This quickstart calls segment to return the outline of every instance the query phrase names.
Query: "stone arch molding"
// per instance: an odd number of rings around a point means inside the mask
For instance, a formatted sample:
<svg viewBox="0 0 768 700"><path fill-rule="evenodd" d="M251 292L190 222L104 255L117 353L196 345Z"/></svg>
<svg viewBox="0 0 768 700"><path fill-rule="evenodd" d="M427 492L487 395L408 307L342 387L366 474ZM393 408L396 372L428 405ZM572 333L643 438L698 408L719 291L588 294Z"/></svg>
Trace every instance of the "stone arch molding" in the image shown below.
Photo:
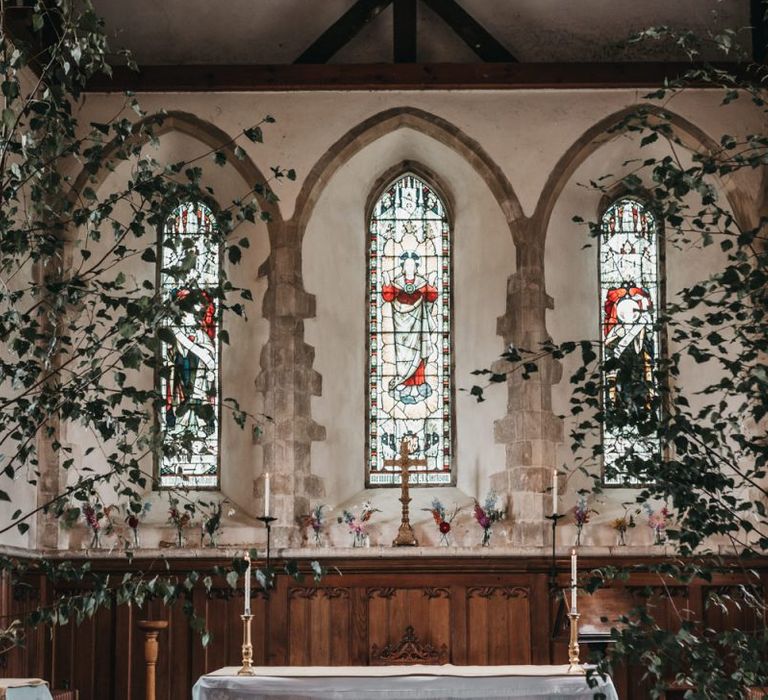
<svg viewBox="0 0 768 700"><path fill-rule="evenodd" d="M535 223L534 229L540 233L542 246L553 210L563 190L579 166L601 147L627 131L619 126L636 112L645 115L651 123L669 122L674 138L690 152L717 155L721 150L717 142L692 122L676 113L656 105L640 103L626 107L601 119L583 133L561 157L550 173L538 200L532 219ZM735 177L716 178L736 216L743 218L745 214L742 204L743 197Z"/></svg>
<svg viewBox="0 0 768 700"><path fill-rule="evenodd" d="M452 149L466 160L481 177L498 203L509 225L513 239L517 244L521 229L517 224L525 219L521 204L508 179L502 170L479 143L450 122L436 115L414 107L397 107L375 114L351 129L333 144L311 169L297 198L293 220L298 235L302 238L315 206L325 188L339 168L367 146L385 135L407 127Z"/></svg>
<svg viewBox="0 0 768 700"><path fill-rule="evenodd" d="M227 159L250 189L257 183L266 183L267 179L248 154L241 158L236 157L234 140L230 135L215 125L192 114L180 110L149 115L136 122L133 128L132 144L145 144L153 137L159 137L171 132L182 134L193 138L210 149L223 152ZM91 173L84 168L78 174L73 185L73 196L78 196L88 184L99 188L104 182L112 170L104 166L96 173ZM278 204L259 198L264 211L268 213L275 224L279 224L282 220ZM126 143L114 139L105 146L103 153L104 160L108 162Z"/></svg>

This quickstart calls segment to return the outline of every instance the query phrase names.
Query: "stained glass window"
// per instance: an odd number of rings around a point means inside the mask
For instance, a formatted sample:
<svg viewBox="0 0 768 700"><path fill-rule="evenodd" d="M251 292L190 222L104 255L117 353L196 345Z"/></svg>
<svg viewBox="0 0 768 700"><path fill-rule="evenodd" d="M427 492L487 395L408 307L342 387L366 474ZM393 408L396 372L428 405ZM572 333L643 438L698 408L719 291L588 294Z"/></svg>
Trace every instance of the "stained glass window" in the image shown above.
<svg viewBox="0 0 768 700"><path fill-rule="evenodd" d="M217 301L220 272L219 246L214 237L216 223L211 209L199 202L186 202L173 209L166 222L160 244L160 288L172 310L161 334L162 370L160 374L160 388L162 403L159 419L164 438L162 455L159 461L160 487L213 488L218 486L220 402L219 397L219 317Z"/></svg>
<svg viewBox="0 0 768 700"><path fill-rule="evenodd" d="M660 452L660 443L654 430L644 429L643 423L654 424L654 413L658 405L654 371L660 348L660 339L656 324L659 305L659 266L658 233L655 217L641 201L631 198L622 198L613 203L603 215L599 250L600 270L600 316L603 356L603 401L604 411L603 440L604 482L611 485L636 484L645 480L622 473L621 458L651 459Z"/></svg>
<svg viewBox="0 0 768 700"><path fill-rule="evenodd" d="M369 255L368 321L369 327L368 482L372 487L400 484L399 468L385 466L386 461L397 457L403 440L408 439L413 459L426 460L426 466L411 468L411 483L423 486L452 484L452 419L451 302L451 233L445 206L439 195L424 181L412 174L406 174L390 185L375 203L369 224Z"/></svg>

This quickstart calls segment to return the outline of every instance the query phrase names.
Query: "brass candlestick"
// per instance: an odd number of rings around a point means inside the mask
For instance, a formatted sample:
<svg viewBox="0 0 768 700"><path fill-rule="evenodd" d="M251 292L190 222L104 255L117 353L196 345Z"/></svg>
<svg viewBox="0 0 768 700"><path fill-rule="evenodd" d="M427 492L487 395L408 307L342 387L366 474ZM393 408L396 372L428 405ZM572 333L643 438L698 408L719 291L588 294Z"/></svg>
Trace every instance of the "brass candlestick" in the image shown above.
<svg viewBox="0 0 768 700"><path fill-rule="evenodd" d="M570 621L570 637L568 649L569 657L569 666L568 673L581 674L585 673L584 667L580 664L579 657L578 630L578 621L581 614L572 612L568 614Z"/></svg>
<svg viewBox="0 0 768 700"><path fill-rule="evenodd" d="M240 616L243 623L242 665L237 675L241 676L250 675L256 675L252 665L253 654L253 650L251 638L251 626L252 614L244 614Z"/></svg>

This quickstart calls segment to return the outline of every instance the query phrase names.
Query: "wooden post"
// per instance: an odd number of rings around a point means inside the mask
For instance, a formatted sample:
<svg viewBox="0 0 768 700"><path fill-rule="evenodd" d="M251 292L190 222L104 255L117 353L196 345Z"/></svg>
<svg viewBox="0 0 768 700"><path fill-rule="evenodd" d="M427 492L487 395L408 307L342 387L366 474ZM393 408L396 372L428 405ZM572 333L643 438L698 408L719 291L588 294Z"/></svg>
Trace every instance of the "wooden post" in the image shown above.
<svg viewBox="0 0 768 700"><path fill-rule="evenodd" d="M137 624L140 630L144 632L145 637L144 652L144 656L146 667L146 689L145 700L156 700L156 667L159 649L158 638L159 632L168 627L168 622L164 620L139 620Z"/></svg>

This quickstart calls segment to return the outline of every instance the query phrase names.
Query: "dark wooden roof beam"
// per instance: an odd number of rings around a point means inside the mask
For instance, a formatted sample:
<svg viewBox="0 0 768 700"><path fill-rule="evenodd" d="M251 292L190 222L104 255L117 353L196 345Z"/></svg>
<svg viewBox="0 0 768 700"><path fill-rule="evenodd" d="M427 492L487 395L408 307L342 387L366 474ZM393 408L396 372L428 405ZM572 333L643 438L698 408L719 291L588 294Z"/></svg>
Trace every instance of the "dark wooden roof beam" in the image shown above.
<svg viewBox="0 0 768 700"><path fill-rule="evenodd" d="M369 23L391 4L392 0L356 0L358 1L332 25L309 47L298 57L294 63L299 64L322 64L328 61Z"/></svg>
<svg viewBox="0 0 768 700"><path fill-rule="evenodd" d="M446 22L457 35L469 46L480 59L486 62L507 63L517 62L516 58L479 23L454 0L422 0L426 5Z"/></svg>
<svg viewBox="0 0 768 700"><path fill-rule="evenodd" d="M393 11L393 58L395 63L415 63L417 59L417 0L394 0Z"/></svg>
<svg viewBox="0 0 768 700"><path fill-rule="evenodd" d="M750 16L752 31L752 50L753 60L757 63L765 63L768 40L768 1L764 0L750 0Z"/></svg>

